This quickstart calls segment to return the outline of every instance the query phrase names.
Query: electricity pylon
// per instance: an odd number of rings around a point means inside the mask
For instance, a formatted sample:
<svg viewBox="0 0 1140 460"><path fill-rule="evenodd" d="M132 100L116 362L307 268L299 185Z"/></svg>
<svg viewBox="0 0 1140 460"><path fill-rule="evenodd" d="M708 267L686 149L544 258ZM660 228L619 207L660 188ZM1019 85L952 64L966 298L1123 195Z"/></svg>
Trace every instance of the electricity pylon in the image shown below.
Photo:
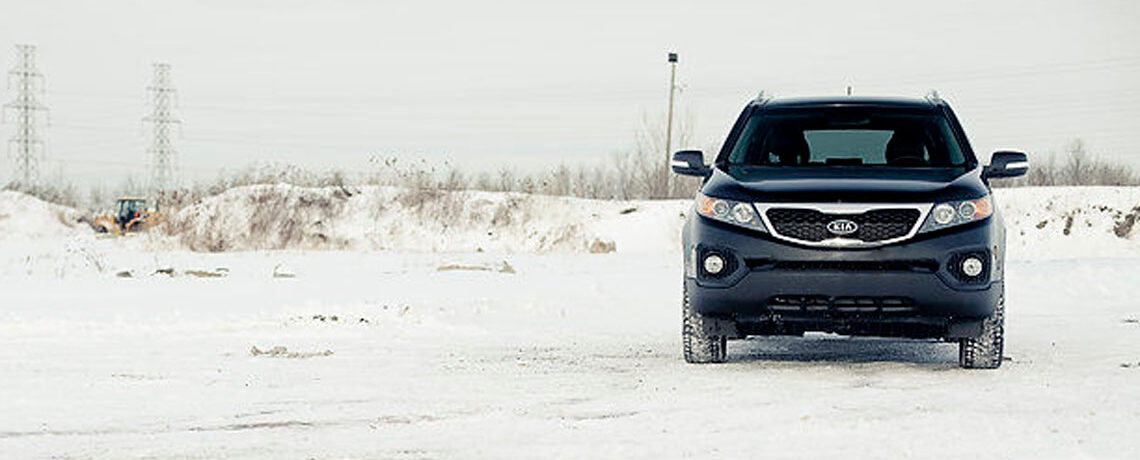
<svg viewBox="0 0 1140 460"><path fill-rule="evenodd" d="M43 155L43 142L38 133L37 123L40 113L46 113L46 108L39 100L38 95L43 89L43 76L37 69L35 63L36 48L32 45L16 45L17 62L8 73L8 88L14 88L16 93L12 101L4 105L5 113L14 112L16 130L15 134L9 141L9 152L15 165L15 182L18 187L27 188L37 185L39 177L39 163Z"/></svg>
<svg viewBox="0 0 1140 460"><path fill-rule="evenodd" d="M181 121L172 115L176 92L170 80L171 66L165 63L153 63L152 81L147 90L150 112L142 121L150 125L149 144L147 151L151 168L150 186L153 191L158 192L171 189L177 186L176 182L177 152L171 140L175 126L180 125Z"/></svg>

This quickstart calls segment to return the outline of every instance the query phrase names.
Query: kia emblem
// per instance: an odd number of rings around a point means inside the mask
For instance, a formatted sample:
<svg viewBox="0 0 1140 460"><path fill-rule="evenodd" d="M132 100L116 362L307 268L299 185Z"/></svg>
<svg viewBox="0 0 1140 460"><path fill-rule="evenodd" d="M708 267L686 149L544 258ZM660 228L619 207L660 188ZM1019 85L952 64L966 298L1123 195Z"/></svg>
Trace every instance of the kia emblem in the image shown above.
<svg viewBox="0 0 1140 460"><path fill-rule="evenodd" d="M838 219L829 222L826 227L829 232L835 235L843 236L855 233L859 228L858 224L853 221L846 219Z"/></svg>

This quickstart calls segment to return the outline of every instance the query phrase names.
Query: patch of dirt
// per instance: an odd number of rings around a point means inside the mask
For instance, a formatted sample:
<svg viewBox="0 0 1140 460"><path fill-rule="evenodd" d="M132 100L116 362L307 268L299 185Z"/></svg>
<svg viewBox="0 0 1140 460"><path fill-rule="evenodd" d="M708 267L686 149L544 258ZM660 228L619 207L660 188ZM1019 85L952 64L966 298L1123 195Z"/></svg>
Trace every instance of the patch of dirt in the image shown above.
<svg viewBox="0 0 1140 460"><path fill-rule="evenodd" d="M219 278L224 277L228 274L228 270L222 269L217 269L213 271L199 270L186 270L185 274L196 277L201 278Z"/></svg>
<svg viewBox="0 0 1140 460"><path fill-rule="evenodd" d="M272 274L272 278L294 278L298 275L290 269L282 264L279 264L274 267Z"/></svg>
<svg viewBox="0 0 1140 460"><path fill-rule="evenodd" d="M443 420L446 418L442 417L430 415L387 415L376 418L374 423L369 425L375 428L374 424L411 424L425 422L431 422Z"/></svg>
<svg viewBox="0 0 1140 460"><path fill-rule="evenodd" d="M487 266L475 265L453 264L445 264L438 267L436 271L440 272L455 271L491 271L491 268Z"/></svg>
<svg viewBox="0 0 1140 460"><path fill-rule="evenodd" d="M317 357L324 357L333 355L332 350L325 350L317 352L289 352L285 346L275 346L266 350L262 350L253 345L249 354L254 357L264 356L274 358L303 359Z"/></svg>
<svg viewBox="0 0 1140 460"><path fill-rule="evenodd" d="M603 412L595 413L575 414L563 415L559 418L570 420L579 421L604 420L630 417L640 414L636 411L620 411L616 412Z"/></svg>
<svg viewBox="0 0 1140 460"><path fill-rule="evenodd" d="M477 265L453 263L439 266L436 270L438 272L461 271L478 271L489 272L493 271L501 273L512 274L516 273L515 269L507 261L503 261L494 266L490 265Z"/></svg>
<svg viewBox="0 0 1140 460"><path fill-rule="evenodd" d="M608 241L600 239L594 239L590 244L588 248L589 253L594 254L611 253L616 251L616 243L612 241Z"/></svg>
<svg viewBox="0 0 1140 460"><path fill-rule="evenodd" d="M1119 220L1116 223L1113 230L1117 237L1126 238L1131 234L1138 220L1140 220L1140 207L1134 207L1129 213L1125 215Z"/></svg>
<svg viewBox="0 0 1140 460"><path fill-rule="evenodd" d="M282 410L261 410L259 411L235 414L232 418L239 419L254 417L258 417L262 416L271 415L282 412Z"/></svg>
<svg viewBox="0 0 1140 460"><path fill-rule="evenodd" d="M351 323L366 324L372 323L369 319L361 317L345 318L335 315L330 315L316 314L311 316L310 320L314 321L336 323L349 324ZM306 319L302 317L295 317L294 320L304 321Z"/></svg>
<svg viewBox="0 0 1140 460"><path fill-rule="evenodd" d="M139 374L121 373L110 374L112 378L119 379L137 381L153 381L164 380L164 377Z"/></svg>
<svg viewBox="0 0 1140 460"><path fill-rule="evenodd" d="M295 428L299 427L304 428L313 427L312 423L308 422L293 420L288 421L245 423L206 427L191 427L189 431L201 432L204 431L240 431L260 429Z"/></svg>

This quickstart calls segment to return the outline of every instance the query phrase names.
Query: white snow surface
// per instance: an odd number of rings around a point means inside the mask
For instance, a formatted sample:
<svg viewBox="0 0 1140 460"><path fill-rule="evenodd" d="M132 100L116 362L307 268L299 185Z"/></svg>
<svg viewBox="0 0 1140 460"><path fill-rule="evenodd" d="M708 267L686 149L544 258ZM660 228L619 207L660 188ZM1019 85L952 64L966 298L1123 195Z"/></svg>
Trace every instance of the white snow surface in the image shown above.
<svg viewBox="0 0 1140 460"><path fill-rule="evenodd" d="M1138 231L1124 225L1140 204L1140 192L1131 188L1062 188L998 190L996 199L1010 228L1007 273L1007 360L998 371L964 371L956 367L956 346L937 342L813 335L803 338L757 338L729 343L729 364L689 366L680 358L678 227L688 202L611 202L467 192L456 226L394 201L404 192L393 189L358 189L335 214L299 211L297 221L322 216L320 230L271 242L241 238L262 230L214 228L206 221L249 218L259 211L247 201L261 190L276 190L304 208L337 191L273 186L234 191L183 212L208 241L227 241L221 252L191 252L183 235L93 236L68 210L8 192L0 194L0 413L0 458L706 458L1135 458L1139 457L1140 303ZM493 220L504 206L522 201L527 209L506 222ZM616 243L614 253L588 254L594 239ZM223 199L248 208L226 212Z"/></svg>
<svg viewBox="0 0 1140 460"><path fill-rule="evenodd" d="M79 233L88 233L89 227L79 223L80 213L74 209L45 202L25 194L9 190L0 190L0 243L15 239L37 239L45 237L56 237L72 235Z"/></svg>
<svg viewBox="0 0 1140 460"><path fill-rule="evenodd" d="M1140 248L1140 187L1042 187L1032 188L998 189L995 198L1006 222L1009 257L1029 259L1133 256Z"/></svg>

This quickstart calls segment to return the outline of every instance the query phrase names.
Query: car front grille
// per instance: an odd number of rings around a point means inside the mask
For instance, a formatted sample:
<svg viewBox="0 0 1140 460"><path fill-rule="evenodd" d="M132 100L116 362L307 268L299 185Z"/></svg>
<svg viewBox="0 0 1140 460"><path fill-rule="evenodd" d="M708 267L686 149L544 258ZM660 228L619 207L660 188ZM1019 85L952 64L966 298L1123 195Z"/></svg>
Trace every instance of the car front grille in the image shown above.
<svg viewBox="0 0 1140 460"><path fill-rule="evenodd" d="M938 270L938 262L932 259L869 260L799 260L782 261L767 259L744 259L748 269L759 270L813 271L852 272L909 272L932 273Z"/></svg>
<svg viewBox="0 0 1140 460"><path fill-rule="evenodd" d="M857 242L866 245L876 245L907 238L920 222L923 212L917 207L896 208L892 207L880 208L870 208L861 212L824 212L818 209L785 207L770 207L765 210L766 219L774 236L806 244L823 243L830 241ZM854 223L858 228L852 233L844 235L834 233L828 228L829 224L843 219Z"/></svg>

